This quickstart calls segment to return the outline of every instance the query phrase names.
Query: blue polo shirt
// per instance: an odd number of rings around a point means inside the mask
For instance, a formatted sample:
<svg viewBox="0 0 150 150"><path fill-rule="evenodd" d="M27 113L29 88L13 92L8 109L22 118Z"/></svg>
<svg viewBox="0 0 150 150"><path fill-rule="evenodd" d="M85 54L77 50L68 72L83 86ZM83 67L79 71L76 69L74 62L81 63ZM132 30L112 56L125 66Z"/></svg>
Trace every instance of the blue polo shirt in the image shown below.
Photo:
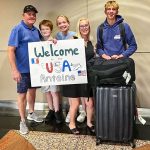
<svg viewBox="0 0 150 150"><path fill-rule="evenodd" d="M28 47L28 43L31 42L36 42L40 41L39 32L37 28L33 26L34 27L30 28L23 22L25 21L21 21L18 25L13 28L10 35L8 43L8 46L11 46L16 47L15 56L16 54L16 63L17 67L21 74L22 73L29 73L30 71L29 66L29 62Z"/></svg>

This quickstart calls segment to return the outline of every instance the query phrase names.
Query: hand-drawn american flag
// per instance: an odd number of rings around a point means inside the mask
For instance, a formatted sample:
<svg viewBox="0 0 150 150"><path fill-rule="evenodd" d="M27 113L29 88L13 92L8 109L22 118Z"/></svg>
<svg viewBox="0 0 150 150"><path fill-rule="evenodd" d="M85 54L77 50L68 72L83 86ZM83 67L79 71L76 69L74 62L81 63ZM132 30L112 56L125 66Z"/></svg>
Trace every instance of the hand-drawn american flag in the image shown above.
<svg viewBox="0 0 150 150"><path fill-rule="evenodd" d="M83 70L79 70L78 72L78 76L86 76L86 70L81 71Z"/></svg>

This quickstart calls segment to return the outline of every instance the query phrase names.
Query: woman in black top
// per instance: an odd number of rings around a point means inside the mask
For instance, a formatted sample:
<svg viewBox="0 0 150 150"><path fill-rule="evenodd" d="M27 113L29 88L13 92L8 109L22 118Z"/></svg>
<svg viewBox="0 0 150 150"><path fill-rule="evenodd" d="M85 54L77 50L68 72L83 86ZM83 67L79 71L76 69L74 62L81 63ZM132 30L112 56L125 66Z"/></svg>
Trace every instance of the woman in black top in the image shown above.
<svg viewBox="0 0 150 150"><path fill-rule="evenodd" d="M90 132L94 133L95 132L94 127L92 123L93 111L94 107L93 106L93 96L92 91L89 85L87 84L75 84L71 85L64 85L62 89L62 94L64 97L68 97L70 102L70 111L69 109L70 115L70 120L69 127L72 133L75 134L79 134L79 132L77 128L76 129L75 118L77 112L80 101L80 97L81 98L85 101L87 117L87 126L90 131ZM84 18L78 21L77 28L77 38L83 38L85 43L85 47L86 61L87 62L92 58L94 57L94 48L91 41L90 40L90 27L89 20Z"/></svg>

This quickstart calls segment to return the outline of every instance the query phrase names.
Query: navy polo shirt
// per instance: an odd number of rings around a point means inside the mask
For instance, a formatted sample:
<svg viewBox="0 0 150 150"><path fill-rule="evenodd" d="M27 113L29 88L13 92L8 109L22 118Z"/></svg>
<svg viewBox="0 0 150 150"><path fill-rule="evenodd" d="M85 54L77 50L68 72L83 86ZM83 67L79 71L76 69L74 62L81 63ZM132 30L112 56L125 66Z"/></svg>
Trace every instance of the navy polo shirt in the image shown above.
<svg viewBox="0 0 150 150"><path fill-rule="evenodd" d="M16 57L16 64L18 69L20 73L29 73L30 71L29 66L29 62L28 47L28 43L31 42L36 42L40 41L40 39L39 32L37 28L33 26L34 27L30 28L23 22L25 21L21 21L18 25L13 28L10 35L8 43L8 46L11 46L16 47L15 55Z"/></svg>

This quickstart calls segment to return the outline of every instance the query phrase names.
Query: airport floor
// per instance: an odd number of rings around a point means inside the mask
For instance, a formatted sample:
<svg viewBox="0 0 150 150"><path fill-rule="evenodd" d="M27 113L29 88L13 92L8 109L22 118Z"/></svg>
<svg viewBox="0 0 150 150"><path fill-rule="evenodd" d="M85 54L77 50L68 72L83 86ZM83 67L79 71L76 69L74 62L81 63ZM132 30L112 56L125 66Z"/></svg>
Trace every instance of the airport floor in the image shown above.
<svg viewBox="0 0 150 150"><path fill-rule="evenodd" d="M13 129L15 130L19 130L19 126L20 118L18 115L18 110L13 110L7 110L7 113L6 110L0 111L0 138L4 136L8 131ZM26 120L27 122L27 126L28 126L30 131L37 131L48 132L61 133L65 133L69 134L71 133L68 127L68 124L64 122L60 124L57 124L54 120L48 124L43 123L45 122L39 123L37 123L33 121ZM78 127L80 130L81 135L84 135L89 134L86 128L86 124L85 122L83 123L77 123ZM39 116L44 117L46 114L46 112L40 111L36 111L36 114L37 112ZM66 114L66 112L63 112L63 118L65 118Z"/></svg>
<svg viewBox="0 0 150 150"><path fill-rule="evenodd" d="M13 129L15 130L19 130L19 126L20 118L18 115L18 110L14 109L0 109L0 138L4 136L8 131ZM70 131L67 124L65 122L59 125L56 124L55 120L48 124L42 123L38 123L31 121L27 121L27 123L29 127L30 131L39 131L46 132L61 133L65 133L70 134ZM135 128L134 133L135 139L144 140L150 140L150 118L144 118L146 119L146 123L147 124L143 125L137 119ZM86 122L82 123L77 123L78 128L79 128L81 136L82 135L86 135L86 134L90 135L86 127ZM44 117L46 114L46 112L42 111L37 111L37 112L39 115ZM64 119L66 115L66 112L62 112Z"/></svg>

